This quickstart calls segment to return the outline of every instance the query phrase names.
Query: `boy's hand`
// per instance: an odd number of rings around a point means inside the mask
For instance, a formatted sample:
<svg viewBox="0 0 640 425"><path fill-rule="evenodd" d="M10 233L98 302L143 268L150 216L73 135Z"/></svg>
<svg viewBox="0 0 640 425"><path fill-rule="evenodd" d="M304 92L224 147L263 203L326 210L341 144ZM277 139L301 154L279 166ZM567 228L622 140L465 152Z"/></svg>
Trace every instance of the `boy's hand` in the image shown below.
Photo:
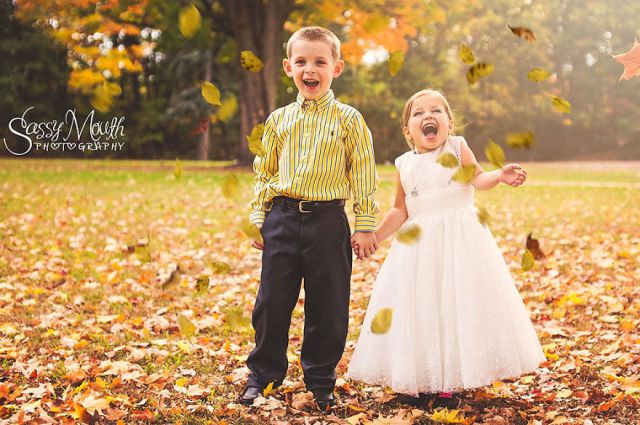
<svg viewBox="0 0 640 425"><path fill-rule="evenodd" d="M374 232L355 232L351 238L351 244L358 259L367 258L373 254L377 250L378 246L376 235Z"/></svg>
<svg viewBox="0 0 640 425"><path fill-rule="evenodd" d="M504 183L512 186L517 187L523 184L526 180L527 174L525 170L521 168L519 164L508 164L501 168L501 172L500 181Z"/></svg>
<svg viewBox="0 0 640 425"><path fill-rule="evenodd" d="M261 250L265 249L264 248L264 243L259 241L260 240L252 240L251 246L254 248ZM260 232L262 225L263 224L258 224L260 225L256 225L256 226Z"/></svg>

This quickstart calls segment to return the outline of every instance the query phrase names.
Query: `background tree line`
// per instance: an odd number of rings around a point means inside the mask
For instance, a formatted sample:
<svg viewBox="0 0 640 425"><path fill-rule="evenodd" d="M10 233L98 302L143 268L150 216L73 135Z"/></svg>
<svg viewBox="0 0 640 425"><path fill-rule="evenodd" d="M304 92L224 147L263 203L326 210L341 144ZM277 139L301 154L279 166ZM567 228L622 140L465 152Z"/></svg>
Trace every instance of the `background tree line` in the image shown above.
<svg viewBox="0 0 640 425"><path fill-rule="evenodd" d="M101 1L4 0L0 7L0 54L3 59L0 70L0 137L15 142L6 124L32 106L31 121L61 120L68 109L76 109L81 117L98 106L100 119L125 116L126 148L121 152L109 152L111 157L148 158L251 159L245 136L273 109L295 99L295 87L280 69L285 43L292 31L304 25L327 25L344 40L343 53L348 62L345 74L333 82L337 97L361 110L373 133L378 161L390 160L406 149L400 130L400 115L405 99L423 87L443 89L455 111L457 128L478 152L491 139L504 146L510 160L613 159L640 159L640 78L617 82L623 67L610 56L627 51L640 36L640 3L636 1L576 0L513 1L509 0L444 1L356 0L310 1L280 0L221 0L167 1L155 0ZM465 75L470 66L459 59L458 50L462 43L469 45L478 61L494 65L494 73L469 86ZM185 38L178 28L180 10L191 2L202 13L202 26L192 38ZM512 150L504 142L508 132L533 131L536 142L530 150ZM201 81L210 80L221 90L224 108L207 104L200 94ZM256 74L240 67L239 51L250 50L262 59L265 68ZM531 27L538 39L530 44L512 34L507 25ZM549 99L553 94L571 101L571 114L555 112ZM526 77L532 67L542 67L553 74L549 80L536 83ZM405 63L394 76L389 73L388 52L399 52Z"/></svg>

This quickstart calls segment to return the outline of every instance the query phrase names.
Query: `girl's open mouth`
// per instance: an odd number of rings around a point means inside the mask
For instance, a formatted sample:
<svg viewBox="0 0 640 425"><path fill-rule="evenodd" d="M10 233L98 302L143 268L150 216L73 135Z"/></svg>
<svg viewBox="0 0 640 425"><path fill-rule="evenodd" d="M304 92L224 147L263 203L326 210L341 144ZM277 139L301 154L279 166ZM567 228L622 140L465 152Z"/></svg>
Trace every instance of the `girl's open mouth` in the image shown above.
<svg viewBox="0 0 640 425"><path fill-rule="evenodd" d="M438 128L436 124L434 123L429 122L422 126L422 130L423 134L427 137L432 137L436 136L438 132Z"/></svg>

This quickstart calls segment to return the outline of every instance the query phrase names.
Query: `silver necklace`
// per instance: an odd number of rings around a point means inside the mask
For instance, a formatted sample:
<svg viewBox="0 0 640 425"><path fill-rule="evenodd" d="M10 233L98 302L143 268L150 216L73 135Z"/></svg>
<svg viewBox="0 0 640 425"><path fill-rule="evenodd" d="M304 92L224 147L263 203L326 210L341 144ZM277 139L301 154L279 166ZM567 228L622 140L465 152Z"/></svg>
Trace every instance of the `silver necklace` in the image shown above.
<svg viewBox="0 0 640 425"><path fill-rule="evenodd" d="M418 196L418 192L417 188L418 184L422 182L422 178L421 178L416 181L415 174L415 163L414 161L414 166L411 170L411 174L413 185L413 189L411 190L411 194L414 198ZM443 149L444 145L449 142L448 138L441 146L437 148L432 151L429 151L422 154L428 153L432 153L439 150ZM416 150L413 151L414 155L419 155ZM420 176L423 177L425 176Z"/></svg>

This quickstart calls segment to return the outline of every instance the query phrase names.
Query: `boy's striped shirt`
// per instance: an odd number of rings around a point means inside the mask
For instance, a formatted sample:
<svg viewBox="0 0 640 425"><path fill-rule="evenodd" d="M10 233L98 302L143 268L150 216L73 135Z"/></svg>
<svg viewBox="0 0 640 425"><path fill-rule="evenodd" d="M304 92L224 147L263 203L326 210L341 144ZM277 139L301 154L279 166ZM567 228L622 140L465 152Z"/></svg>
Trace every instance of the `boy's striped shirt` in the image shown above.
<svg viewBox="0 0 640 425"><path fill-rule="evenodd" d="M376 175L373 144L371 134L361 114L354 108L335 99L333 92L329 90L326 94L315 100L306 100L299 95L296 101L271 113L266 121L262 142L265 152L263 156L257 156L254 162L256 177L255 197L251 204L251 223L261 225L274 197L283 196L304 200L323 201L337 199L349 199L353 193L353 209L356 216L355 231L373 231L375 226L375 214L379 211L374 198L376 187Z"/></svg>

